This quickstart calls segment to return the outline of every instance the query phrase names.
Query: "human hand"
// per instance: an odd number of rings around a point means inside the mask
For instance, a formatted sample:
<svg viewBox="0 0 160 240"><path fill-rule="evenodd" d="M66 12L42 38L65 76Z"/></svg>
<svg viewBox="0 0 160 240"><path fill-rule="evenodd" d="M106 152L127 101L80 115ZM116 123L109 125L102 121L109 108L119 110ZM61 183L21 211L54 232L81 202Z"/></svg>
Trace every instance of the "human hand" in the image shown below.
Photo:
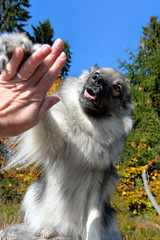
<svg viewBox="0 0 160 240"><path fill-rule="evenodd" d="M21 48L16 48L13 54L11 59L3 71L0 76L0 138L5 137L14 136L18 135L32 127L36 125L44 115L48 109L60 100L56 97L46 97L46 93L50 88L60 72L65 63L66 59L65 53L61 52L63 48L63 43L61 39L57 39L51 48L49 45L43 45L26 60L20 69L19 72L20 75L17 75L17 71L23 57L24 53ZM26 79L28 80L24 81L20 78Z"/></svg>

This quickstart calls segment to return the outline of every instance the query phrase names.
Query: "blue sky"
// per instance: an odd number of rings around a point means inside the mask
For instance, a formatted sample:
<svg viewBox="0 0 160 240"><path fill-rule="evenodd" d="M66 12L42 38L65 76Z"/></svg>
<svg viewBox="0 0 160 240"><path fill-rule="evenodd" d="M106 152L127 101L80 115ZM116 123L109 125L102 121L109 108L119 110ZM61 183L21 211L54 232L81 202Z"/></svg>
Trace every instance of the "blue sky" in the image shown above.
<svg viewBox="0 0 160 240"><path fill-rule="evenodd" d="M83 69L90 69L90 67L96 63L98 63L100 67L112 67L116 69L118 68L117 58L127 59L127 56L124 50L126 46L132 50L136 49L139 43L140 38L142 34L142 26L144 26L148 23L151 16L156 15L160 16L160 0L84 0L77 1L75 0L30 0L31 6L29 10L32 16L32 17L28 24L38 25L39 21L43 22L44 20L49 19L55 32L54 38L62 38L62 40L68 40L70 47L71 45L72 59L72 65L69 74L75 76L80 75ZM29 25L26 29L31 32L31 28Z"/></svg>

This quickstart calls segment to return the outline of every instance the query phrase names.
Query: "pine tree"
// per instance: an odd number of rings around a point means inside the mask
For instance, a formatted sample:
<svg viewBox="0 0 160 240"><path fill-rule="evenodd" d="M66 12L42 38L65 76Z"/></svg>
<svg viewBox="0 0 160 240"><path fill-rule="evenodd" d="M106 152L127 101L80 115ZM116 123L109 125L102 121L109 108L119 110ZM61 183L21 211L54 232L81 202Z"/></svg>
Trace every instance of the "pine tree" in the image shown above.
<svg viewBox="0 0 160 240"><path fill-rule="evenodd" d="M45 43L51 45L53 44L53 39L52 41L54 34L54 30L51 26L51 24L49 20L45 20L43 23L40 21L39 20L39 25L35 27L32 25L31 24L33 31L34 35L33 38L33 42L35 42L43 44Z"/></svg>
<svg viewBox="0 0 160 240"><path fill-rule="evenodd" d="M53 29L49 20L45 20L43 23L39 21L39 25L35 27L32 24L33 33L35 35L31 37L31 39L34 43L35 42L43 44L46 43L50 45L52 45L54 41L54 29ZM70 50L70 45L69 47L68 41L64 41L64 46L63 50L66 54L67 58L66 63L61 72L61 77L66 77L70 68L71 64L71 54L72 54Z"/></svg>
<svg viewBox="0 0 160 240"><path fill-rule="evenodd" d="M66 58L66 63L62 70L61 75L63 77L64 77L68 76L68 72L71 66L71 54L72 54L70 50L70 45L69 47L68 41L64 41L64 46L63 50L66 54L67 60Z"/></svg>
<svg viewBox="0 0 160 240"><path fill-rule="evenodd" d="M142 47L146 47L145 48L148 53L152 54L152 51L158 50L157 47L159 46L160 42L160 22L158 22L158 17L156 16L152 16L149 23L146 27L142 27L143 29L143 35L140 41L142 43Z"/></svg>
<svg viewBox="0 0 160 240"><path fill-rule="evenodd" d="M125 160L134 157L135 149L130 147L133 142L137 147L141 139L145 139L149 150L144 149L139 157L139 164L146 164L147 161L150 160L160 154L160 141L157 139L160 139L160 23L157 16L150 17L150 23L143 27L142 36L140 40L140 44L134 52L127 50L129 57L128 61L123 61L119 60L119 67L124 69L127 78L130 79L130 90L133 96L133 104L136 106L134 110L134 127L133 131L128 140L125 155Z"/></svg>
<svg viewBox="0 0 160 240"><path fill-rule="evenodd" d="M24 28L27 24L27 22L31 17L29 13L26 8L28 8L30 7L29 0L0 0L0 32L10 32L15 31L17 30L21 32L24 31Z"/></svg>

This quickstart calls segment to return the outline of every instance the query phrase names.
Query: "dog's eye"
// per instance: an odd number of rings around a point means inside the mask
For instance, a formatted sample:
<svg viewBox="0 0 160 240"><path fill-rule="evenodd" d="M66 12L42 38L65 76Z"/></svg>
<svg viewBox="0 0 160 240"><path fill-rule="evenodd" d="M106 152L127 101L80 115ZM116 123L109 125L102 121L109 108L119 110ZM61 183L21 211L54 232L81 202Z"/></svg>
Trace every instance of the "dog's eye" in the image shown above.
<svg viewBox="0 0 160 240"><path fill-rule="evenodd" d="M117 84L113 85L113 96L118 97L121 95L122 90L122 86L120 84Z"/></svg>
<svg viewBox="0 0 160 240"><path fill-rule="evenodd" d="M113 88L115 91L120 93L121 89L121 85L117 84L113 86Z"/></svg>

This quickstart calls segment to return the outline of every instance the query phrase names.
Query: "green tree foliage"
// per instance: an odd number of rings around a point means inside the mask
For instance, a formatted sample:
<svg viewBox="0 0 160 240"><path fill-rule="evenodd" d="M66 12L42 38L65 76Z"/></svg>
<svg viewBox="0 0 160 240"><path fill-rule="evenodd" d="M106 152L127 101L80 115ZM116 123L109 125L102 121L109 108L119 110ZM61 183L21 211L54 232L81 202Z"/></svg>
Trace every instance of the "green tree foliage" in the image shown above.
<svg viewBox="0 0 160 240"><path fill-rule="evenodd" d="M66 54L66 55L67 58L66 63L62 70L61 76L62 78L68 75L68 72L71 66L71 54L72 54L70 50L70 46L68 42L69 41L64 41L64 46L63 50Z"/></svg>
<svg viewBox="0 0 160 240"><path fill-rule="evenodd" d="M128 140L126 150L124 157L125 161L127 159L134 158L135 154L136 148L139 144L141 139L145 139L148 146L148 150L144 150L139 157L137 164L146 164L150 160L154 158L160 154L160 22L158 21L158 17L154 16L150 18L150 23L143 27L142 36L140 40L140 44L137 49L133 52L127 49L128 56L128 61L123 61L119 60L119 67L124 70L128 79L130 79L130 90L133 96L133 105L135 106L134 113L134 128Z"/></svg>
<svg viewBox="0 0 160 240"><path fill-rule="evenodd" d="M33 38L33 42L44 44L45 43L51 45L53 44L53 39L52 41L54 34L54 29L53 29L49 20L45 20L43 23L40 21L39 20L39 25L35 27L32 25L31 24L33 31L34 35Z"/></svg>
<svg viewBox="0 0 160 240"><path fill-rule="evenodd" d="M27 9L28 8L30 7L29 0L0 0L0 32L10 32L15 31L17 30L21 32L24 31L24 28L27 24L27 22L31 17Z"/></svg>
<svg viewBox="0 0 160 240"><path fill-rule="evenodd" d="M39 25L35 27L32 25L33 32L34 36L32 37L31 38L32 41L35 42L43 44L46 43L50 45L52 45L54 41L54 29L53 29L49 20L45 20L43 23L39 21ZM64 77L68 75L68 72L70 68L71 64L71 54L70 47L68 43L68 41L64 41L64 47L63 51L66 53L67 59L66 63L62 70L61 75L61 77Z"/></svg>

